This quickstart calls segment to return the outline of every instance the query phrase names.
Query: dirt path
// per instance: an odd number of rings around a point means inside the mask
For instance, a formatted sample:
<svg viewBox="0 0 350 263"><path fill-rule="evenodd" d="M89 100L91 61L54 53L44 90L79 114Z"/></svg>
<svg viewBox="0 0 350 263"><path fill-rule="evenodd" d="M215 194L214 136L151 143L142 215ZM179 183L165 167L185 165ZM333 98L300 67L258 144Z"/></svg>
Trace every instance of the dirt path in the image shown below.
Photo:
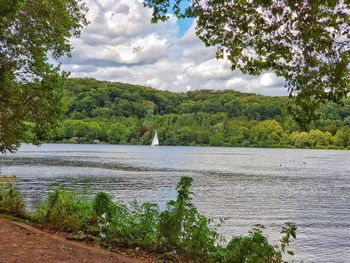
<svg viewBox="0 0 350 263"><path fill-rule="evenodd" d="M0 218L0 263L85 263L136 263L153 262L149 259L138 259L125 256L125 255L109 252L100 248L94 247L85 244L67 240L60 236L47 233L25 224L12 221L6 219Z"/></svg>

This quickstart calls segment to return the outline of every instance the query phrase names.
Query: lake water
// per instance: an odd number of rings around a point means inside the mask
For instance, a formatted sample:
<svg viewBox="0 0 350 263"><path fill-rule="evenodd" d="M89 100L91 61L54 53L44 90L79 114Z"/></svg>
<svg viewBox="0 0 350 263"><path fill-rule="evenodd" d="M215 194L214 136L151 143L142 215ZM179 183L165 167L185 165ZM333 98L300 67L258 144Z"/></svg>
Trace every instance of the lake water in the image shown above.
<svg viewBox="0 0 350 263"><path fill-rule="evenodd" d="M91 192L104 191L113 195L116 200L129 201L135 200L157 202L162 208L170 200L176 197L175 188L180 176L190 176L194 179L192 191L196 194L194 201L201 212L215 218L224 217L228 219L220 231L227 237L246 233L257 223L263 224L271 240L275 242L279 240L279 233L285 221L293 221L298 225L297 239L292 247L297 254L294 258L297 262L332 262L341 263L350 262L350 151L317 150L194 147L167 147L100 145L79 145L45 144L39 147L24 144L16 154L0 155L0 172L4 175L17 175L17 185L22 191L29 206L33 207L45 197L50 187L55 186L70 188L83 188L87 186Z"/></svg>

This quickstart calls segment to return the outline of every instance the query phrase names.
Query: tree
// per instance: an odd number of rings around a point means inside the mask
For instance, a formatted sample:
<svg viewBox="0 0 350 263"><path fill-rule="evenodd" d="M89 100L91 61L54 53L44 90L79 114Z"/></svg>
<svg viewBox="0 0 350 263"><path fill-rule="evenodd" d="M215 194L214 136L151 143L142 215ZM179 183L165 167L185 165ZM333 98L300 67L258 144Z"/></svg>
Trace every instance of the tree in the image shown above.
<svg viewBox="0 0 350 263"><path fill-rule="evenodd" d="M279 123L274 120L266 120L261 122L252 128L251 133L250 131L249 139L251 143L260 147L271 146L280 144L282 139L283 139L283 129Z"/></svg>
<svg viewBox="0 0 350 263"><path fill-rule="evenodd" d="M310 132L293 132L290 137L292 144L299 148L310 148L322 146L326 146L330 145L332 138L331 134L329 132L325 132L325 133L319 130L310 130Z"/></svg>
<svg viewBox="0 0 350 263"><path fill-rule="evenodd" d="M343 147L348 147L350 144L350 128L344 127L340 129L339 129L335 135L333 139L335 145Z"/></svg>
<svg viewBox="0 0 350 263"><path fill-rule="evenodd" d="M131 130L124 125L118 122L113 124L112 124L110 128L107 133L109 143L117 144L121 143L124 144L128 142L131 134Z"/></svg>
<svg viewBox="0 0 350 263"><path fill-rule="evenodd" d="M210 139L209 144L211 146L224 146L225 144L225 140L223 134L219 132L214 133L211 137L210 135L209 141Z"/></svg>
<svg viewBox="0 0 350 263"><path fill-rule="evenodd" d="M241 112L242 108L240 101L237 99L235 98L224 104L224 108L227 113L231 116L239 116Z"/></svg>
<svg viewBox="0 0 350 263"><path fill-rule="evenodd" d="M0 0L0 152L13 151L18 147L20 142L28 140L36 144L49 135L51 130L58 125L58 120L64 110L63 93L63 83L67 74L60 71L59 67L50 64L49 58L56 59L64 55L69 55L72 48L69 41L72 37L78 37L83 26L87 24L85 17L86 7L80 0L54 0L49 1L31 0Z"/></svg>
<svg viewBox="0 0 350 263"><path fill-rule="evenodd" d="M225 134L228 139L229 144L232 146L237 146L241 145L242 142L249 137L249 129L243 126L236 124L228 124L226 128L226 134Z"/></svg>
<svg viewBox="0 0 350 263"><path fill-rule="evenodd" d="M350 21L349 15L350 5L348 0L242 0L238 1L230 0L189 1L181 0L144 0L144 4L153 9L153 15L152 22L165 21L170 18L169 14L173 13L179 18L192 17L196 18L196 35L208 46L217 46L217 58L227 58L232 64L232 69L240 69L243 73L258 74L267 70L273 70L277 75L285 78L291 97L295 98L289 108L295 118L303 128L307 128L308 125L315 116L320 103L330 100L339 103L350 92L349 75L350 43L349 33Z"/></svg>

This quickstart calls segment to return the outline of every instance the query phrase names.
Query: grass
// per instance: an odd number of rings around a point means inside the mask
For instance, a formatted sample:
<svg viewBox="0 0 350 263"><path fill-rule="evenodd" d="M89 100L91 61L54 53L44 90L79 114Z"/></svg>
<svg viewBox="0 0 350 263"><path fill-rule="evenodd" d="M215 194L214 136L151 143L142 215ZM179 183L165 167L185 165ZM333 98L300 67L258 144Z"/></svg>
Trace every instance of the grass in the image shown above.
<svg viewBox="0 0 350 263"><path fill-rule="evenodd" d="M19 192L13 188L12 183L0 186L0 212L11 215L29 219L34 222L60 230L73 233L78 240L92 240L101 245L111 248L115 247L136 248L159 254L169 254L174 255L173 260L180 257L181 261L202 262L245 263L284 263L283 257L284 253L294 254L287 250L289 243L296 238L296 227L293 223L289 223L281 230L281 239L279 244L270 244L266 236L263 232L263 226L259 225L255 227L245 236L234 236L228 242L219 234L218 229L221 223L216 227L211 227L214 223L212 219L200 214L192 202L193 193L189 190L193 179L189 177L182 177L177 186L177 199L168 202L167 208L161 211L155 203L139 203L135 202L128 204L113 201L111 196L102 192L96 194L93 198L73 192L60 189L53 190L42 204L32 213L27 212Z"/></svg>

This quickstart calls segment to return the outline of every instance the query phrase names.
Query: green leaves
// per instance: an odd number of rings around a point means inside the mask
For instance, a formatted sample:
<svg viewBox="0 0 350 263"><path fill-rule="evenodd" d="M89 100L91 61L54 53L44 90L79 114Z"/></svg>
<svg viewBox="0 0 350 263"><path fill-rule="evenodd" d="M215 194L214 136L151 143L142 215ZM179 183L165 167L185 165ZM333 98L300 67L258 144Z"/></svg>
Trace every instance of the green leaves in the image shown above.
<svg viewBox="0 0 350 263"><path fill-rule="evenodd" d="M51 130L57 126L58 120L64 110L62 98L63 81L68 75L60 71L59 67L53 67L48 61L50 57L56 59L64 55L69 55L71 50L70 38L79 36L82 27L87 24L85 16L87 10L85 4L79 0L33 1L18 0L14 1L0 0L0 152L16 150L20 142L29 141L37 144L49 135Z"/></svg>
<svg viewBox="0 0 350 263"><path fill-rule="evenodd" d="M184 255L188 258L209 261L216 252L216 245L223 240L222 236L218 233L216 228L211 228L209 225L213 224L213 220L200 214L191 202L193 193L189 189L193 181L191 177L181 177L180 181L176 187L178 195L176 200L168 202L168 208L160 214L159 223L159 236L162 246L169 250L174 250L178 253Z"/></svg>
<svg viewBox="0 0 350 263"><path fill-rule="evenodd" d="M281 247L281 251L284 252L285 252L286 247L289 246L290 242L295 239L296 239L296 232L297 228L295 224L291 222L287 222L285 226L282 229L281 234L283 234L282 238L280 239ZM292 251L288 251L288 254L293 255L294 255L294 252Z"/></svg>
<svg viewBox="0 0 350 263"><path fill-rule="evenodd" d="M292 240L296 239L296 228L295 224L288 222L281 232L283 235L280 241L280 246L270 244L267 237L262 231L266 228L261 225L257 225L251 230L247 236L241 236L233 237L231 241L227 244L226 250L223 250L222 255L222 260L219 262L236 263L270 263L285 262L282 257L286 249L289 245ZM294 251L286 251L290 255L294 255Z"/></svg>
<svg viewBox="0 0 350 263"><path fill-rule="evenodd" d="M5 185L0 182L0 213L5 213L14 216L18 217L25 218L27 214L27 212L25 208L25 205L20 192L13 187L13 185L12 181L8 181Z"/></svg>
<svg viewBox="0 0 350 263"><path fill-rule="evenodd" d="M322 1L292 1L262 0L250 1L246 0L234 1L211 0L206 2L191 1L189 7L182 12L175 12L176 17L181 18L187 14L197 19L196 35L208 46L215 46L217 50L217 58L227 58L232 64L232 69L239 69L244 73L256 75L266 70L273 70L277 75L285 78L287 87L292 97L296 97L295 103L300 110L292 111L296 120L305 128L315 116L315 109L322 103L329 100L340 102L350 91L349 71L350 47L349 31L350 25L350 18L347 12L350 6L348 2L330 0ZM163 21L167 19L171 8L177 9L181 2L177 1L175 5L171 6L169 1L144 0L145 5L153 9L153 16L152 21ZM307 118L302 118L303 112L307 112Z"/></svg>
<svg viewBox="0 0 350 263"><path fill-rule="evenodd" d="M48 197L34 213L28 214L25 209L20 193L10 185L0 188L0 212L28 218L38 223L58 229L74 233L77 240L93 240L100 245L111 248L115 247L142 248L143 250L171 255L183 262L188 262L257 263L282 263L282 256L285 251L292 255L293 251L286 251L291 241L296 238L296 226L292 223L287 223L281 232L280 246L270 244L267 237L263 232L263 225L256 225L246 236L234 236L227 245L217 229L225 222L221 218L219 224L215 225L213 219L200 214L192 202L193 193L189 190L193 181L191 177L181 177L176 189L178 194L176 200L169 201L166 209L161 212L155 203L140 203L134 202L127 204L113 201L111 196L103 192L97 193L93 199L87 195L60 189L56 189L49 193Z"/></svg>

